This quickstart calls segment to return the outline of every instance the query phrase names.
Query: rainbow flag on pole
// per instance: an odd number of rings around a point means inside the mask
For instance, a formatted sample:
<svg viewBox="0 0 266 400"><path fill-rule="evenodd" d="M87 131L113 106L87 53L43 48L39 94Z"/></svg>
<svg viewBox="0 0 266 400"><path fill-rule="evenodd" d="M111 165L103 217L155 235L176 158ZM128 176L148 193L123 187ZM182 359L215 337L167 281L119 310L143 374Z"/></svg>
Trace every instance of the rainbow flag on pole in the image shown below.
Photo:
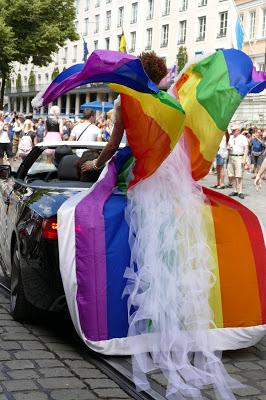
<svg viewBox="0 0 266 400"><path fill-rule="evenodd" d="M231 49L229 50L220 50L215 53L184 69L171 88L171 92L180 102L186 114L185 125L185 137L189 153L191 158L192 172L194 179L198 180L205 176L209 170L223 136L233 115L243 99L249 93L257 93L266 88L266 83L265 76L257 74L251 60L246 54L241 51Z"/></svg>

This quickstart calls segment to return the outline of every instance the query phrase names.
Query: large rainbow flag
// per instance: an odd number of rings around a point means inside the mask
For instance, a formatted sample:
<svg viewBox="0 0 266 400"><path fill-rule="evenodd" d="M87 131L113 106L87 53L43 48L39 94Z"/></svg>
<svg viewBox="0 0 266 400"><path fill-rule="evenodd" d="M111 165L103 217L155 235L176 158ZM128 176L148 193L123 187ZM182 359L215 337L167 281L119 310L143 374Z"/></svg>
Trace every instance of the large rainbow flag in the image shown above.
<svg viewBox="0 0 266 400"><path fill-rule="evenodd" d="M192 174L195 180L200 179L206 175L209 170L223 136L233 115L243 99L249 93L257 93L266 88L266 73L261 71L256 71L251 60L246 54L241 51L233 49L221 50L185 68L171 88L171 92L180 102L186 114L185 126L184 130L186 142L191 160L192 170Z"/></svg>
<svg viewBox="0 0 266 400"><path fill-rule="evenodd" d="M127 202L124 173L132 159L132 153L128 147L120 151L106 167L97 183L91 188L89 193L82 193L71 198L63 204L58 213L59 231L60 265L68 306L78 333L89 347L105 354L130 354L136 346L144 351L149 351L150 338L145 335L138 337L127 337L128 323L127 297L123 297L126 280L123 275L130 262L130 250L128 242L129 230L124 213ZM231 350L250 346L259 341L266 332L266 254L262 228L256 216L244 206L222 194L203 188L206 199L205 207L203 211L207 221L211 221L207 227L208 243L215 261L214 271L216 278L216 282L208 297L213 313L214 324L211 330L211 348L217 350Z"/></svg>

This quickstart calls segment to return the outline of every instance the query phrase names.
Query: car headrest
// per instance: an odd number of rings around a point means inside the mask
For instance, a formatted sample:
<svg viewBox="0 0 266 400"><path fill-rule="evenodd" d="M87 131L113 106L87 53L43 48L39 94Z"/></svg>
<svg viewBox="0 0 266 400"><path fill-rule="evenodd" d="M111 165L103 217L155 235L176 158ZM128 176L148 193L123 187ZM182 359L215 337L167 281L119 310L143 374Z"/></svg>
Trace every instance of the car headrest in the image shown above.
<svg viewBox="0 0 266 400"><path fill-rule="evenodd" d="M77 155L73 154L74 155L67 155L63 157L59 164L57 174L59 179L62 180L79 180L79 178L77 170L77 164L79 160L79 158Z"/></svg>

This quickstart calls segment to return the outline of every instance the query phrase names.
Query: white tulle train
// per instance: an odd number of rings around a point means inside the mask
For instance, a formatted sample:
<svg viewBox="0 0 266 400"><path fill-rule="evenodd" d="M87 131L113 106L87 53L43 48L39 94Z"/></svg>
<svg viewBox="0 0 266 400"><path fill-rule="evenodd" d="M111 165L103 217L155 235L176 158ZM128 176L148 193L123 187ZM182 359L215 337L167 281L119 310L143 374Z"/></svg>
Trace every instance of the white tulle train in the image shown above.
<svg viewBox="0 0 266 400"><path fill-rule="evenodd" d="M221 361L219 354L210 351L208 343L209 328L214 325L212 311L209 304L209 292L216 279L213 273L213 262L207 240L208 222L204 213L204 195L199 185L192 178L187 157L181 140L174 150L153 175L129 190L126 216L130 229L131 265L126 271L127 285L124 293L128 295L129 325L129 336L148 334L152 343L152 351L148 353L139 353L137 348L133 349L133 371L135 383L139 390L145 390L150 387L145 374L159 367L168 381L166 395L167 399L182 399L186 396L197 399L202 399L201 390L205 385L213 384L218 399L234 399L232 388L241 385L229 377Z"/></svg>

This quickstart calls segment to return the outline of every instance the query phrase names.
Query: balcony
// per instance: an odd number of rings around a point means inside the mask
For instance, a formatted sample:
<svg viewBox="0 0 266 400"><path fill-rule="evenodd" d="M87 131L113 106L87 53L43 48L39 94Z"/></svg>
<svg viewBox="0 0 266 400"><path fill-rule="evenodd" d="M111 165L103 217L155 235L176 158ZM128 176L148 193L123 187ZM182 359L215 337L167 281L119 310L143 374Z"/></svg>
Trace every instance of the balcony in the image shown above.
<svg viewBox="0 0 266 400"><path fill-rule="evenodd" d="M177 43L179 45L185 44L185 38L183 39L179 39Z"/></svg>
<svg viewBox="0 0 266 400"><path fill-rule="evenodd" d="M196 42L203 41L205 40L205 35L200 35L200 36L196 38Z"/></svg>
<svg viewBox="0 0 266 400"><path fill-rule="evenodd" d="M163 41L160 46L162 48L164 48L168 46L168 41Z"/></svg>
<svg viewBox="0 0 266 400"><path fill-rule="evenodd" d="M226 37L226 32L220 32L217 34L217 38L221 38Z"/></svg>
<svg viewBox="0 0 266 400"><path fill-rule="evenodd" d="M145 50L151 50L151 46L152 48L151 44L149 44L145 46Z"/></svg>

